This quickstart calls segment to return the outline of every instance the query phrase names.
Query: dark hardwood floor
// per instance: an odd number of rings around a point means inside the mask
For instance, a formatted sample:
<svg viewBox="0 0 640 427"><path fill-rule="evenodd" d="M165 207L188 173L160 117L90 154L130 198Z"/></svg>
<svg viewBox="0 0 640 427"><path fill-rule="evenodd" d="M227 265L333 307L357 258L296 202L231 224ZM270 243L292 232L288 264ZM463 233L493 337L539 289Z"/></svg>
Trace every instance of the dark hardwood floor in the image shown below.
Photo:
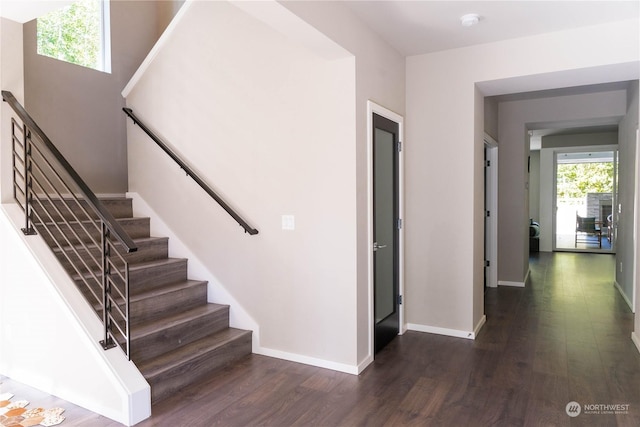
<svg viewBox="0 0 640 427"><path fill-rule="evenodd" d="M240 363L214 375L154 406L152 417L138 426L351 426L355 425L482 426L640 426L640 355L629 337L633 328L633 315L613 285L614 257L609 255L558 253L541 253L531 259L531 283L525 288L507 288L489 289L486 294L487 322L475 341L415 332L409 332L395 339L359 377L252 354ZM64 426L114 426L118 424L68 404L58 403L69 408ZM568 417L565 406L572 401L580 403L582 412L576 417ZM592 413L603 405L621 404L622 413Z"/></svg>

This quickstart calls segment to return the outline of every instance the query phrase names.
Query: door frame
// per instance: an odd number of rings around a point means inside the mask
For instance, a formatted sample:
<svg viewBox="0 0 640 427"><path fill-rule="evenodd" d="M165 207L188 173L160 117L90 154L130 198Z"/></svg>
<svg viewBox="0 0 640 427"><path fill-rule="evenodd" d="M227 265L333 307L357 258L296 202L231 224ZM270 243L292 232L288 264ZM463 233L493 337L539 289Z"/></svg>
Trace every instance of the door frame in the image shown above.
<svg viewBox="0 0 640 427"><path fill-rule="evenodd" d="M487 219L485 216L485 261L489 261L489 265L486 269L487 279L487 287L498 288L498 185L498 142L485 132L484 137L484 143L487 150L487 159L490 163L489 169L486 175L487 179L485 190L486 191L485 198L490 215Z"/></svg>
<svg viewBox="0 0 640 427"><path fill-rule="evenodd" d="M632 300L632 311L635 315L634 317L635 325L638 325L637 316L639 316L638 310L640 304L637 293L640 280L640 192L640 186L639 182L640 176L640 127L636 127L636 148L635 171L635 185L634 196L635 202L633 226L634 230L633 234L635 242L633 261L633 274L632 281L633 285ZM640 333L639 329L634 327L633 339L640 352L640 343L638 340ZM613 208L617 211L617 205Z"/></svg>
<svg viewBox="0 0 640 427"><path fill-rule="evenodd" d="M399 230L398 243L398 288L399 294L402 298L402 302L399 306L399 336L407 331L404 309L406 302L404 295L404 184L404 133L403 116L369 100L367 104L367 249L369 326L369 355L372 359L375 352L374 345L374 331L375 325L374 310L374 258L373 245L374 241L373 230L374 225L373 218L374 209L373 202L373 113L398 123L398 136L402 148L398 155L398 205L398 210L402 225Z"/></svg>

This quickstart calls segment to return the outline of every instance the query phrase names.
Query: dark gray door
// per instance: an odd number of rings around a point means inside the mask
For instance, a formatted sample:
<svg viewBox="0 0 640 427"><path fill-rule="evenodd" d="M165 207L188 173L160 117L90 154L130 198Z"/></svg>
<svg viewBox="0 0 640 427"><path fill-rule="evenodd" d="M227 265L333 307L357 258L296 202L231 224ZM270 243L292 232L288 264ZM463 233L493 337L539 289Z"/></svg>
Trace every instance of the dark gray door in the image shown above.
<svg viewBox="0 0 640 427"><path fill-rule="evenodd" d="M399 165L398 158L399 124L373 113L373 171L374 271L374 287L375 351L377 352L389 343L399 333L399 233L398 229L399 211Z"/></svg>

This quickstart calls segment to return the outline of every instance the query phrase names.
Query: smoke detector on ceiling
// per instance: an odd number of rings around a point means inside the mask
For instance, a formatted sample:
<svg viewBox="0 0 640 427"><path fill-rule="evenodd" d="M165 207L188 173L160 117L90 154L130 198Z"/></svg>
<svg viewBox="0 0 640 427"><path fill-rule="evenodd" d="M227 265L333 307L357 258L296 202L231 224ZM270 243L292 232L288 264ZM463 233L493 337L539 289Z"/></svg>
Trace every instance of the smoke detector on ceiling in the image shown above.
<svg viewBox="0 0 640 427"><path fill-rule="evenodd" d="M460 19L461 23L462 26L466 27L470 27L475 25L478 24L478 23L480 19L480 15L473 13L469 13L471 14L467 14L463 15Z"/></svg>

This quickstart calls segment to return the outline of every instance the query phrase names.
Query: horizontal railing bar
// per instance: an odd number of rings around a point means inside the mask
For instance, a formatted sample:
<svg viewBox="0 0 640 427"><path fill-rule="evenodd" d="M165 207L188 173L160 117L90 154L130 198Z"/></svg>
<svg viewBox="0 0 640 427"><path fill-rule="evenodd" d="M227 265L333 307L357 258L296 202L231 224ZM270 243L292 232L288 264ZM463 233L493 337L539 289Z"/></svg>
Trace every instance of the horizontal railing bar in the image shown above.
<svg viewBox="0 0 640 427"><path fill-rule="evenodd" d="M96 287L101 288L101 280L95 275L93 271L89 271L87 278L87 273L83 273L76 270L77 276L71 277L75 281L79 279L85 286L90 291L94 298L96 303L100 305L102 304L102 297L97 295L93 290L91 285L87 279L93 279Z"/></svg>
<svg viewBox="0 0 640 427"><path fill-rule="evenodd" d="M125 340L128 341L128 337L127 336L120 326L118 321L110 315L109 316L109 317L112 321L111 325L115 327ZM119 341L114 337L112 332L110 332L111 338L115 340L113 341Z"/></svg>
<svg viewBox="0 0 640 427"><path fill-rule="evenodd" d="M108 262L110 267L113 267L116 271L117 274L120 279L125 280L125 278L124 276L120 271L122 267L117 266L112 262L114 261L109 260ZM113 270L112 272L111 270L111 274L114 274ZM127 262L125 261L124 261L125 263Z"/></svg>
<svg viewBox="0 0 640 427"><path fill-rule="evenodd" d="M24 132L22 128L16 120L12 116L11 120L12 124L14 127L12 134L12 140L18 143L19 143L22 148L24 146L23 141L15 134L18 133L24 137Z"/></svg>
<svg viewBox="0 0 640 427"><path fill-rule="evenodd" d="M14 171L23 182L25 182L25 178L22 173L18 168L14 167L13 169ZM21 192L24 194L24 191Z"/></svg>
<svg viewBox="0 0 640 427"><path fill-rule="evenodd" d="M13 143L20 147L24 153L24 145L19 139L14 136L13 137ZM14 153L15 153L17 154L18 153L14 151Z"/></svg>
<svg viewBox="0 0 640 427"><path fill-rule="evenodd" d="M125 264L128 264L128 261L122 257L120 253L119 254L113 245L111 245L112 250L119 259L114 260L111 258L114 258L113 254L110 256L108 261L110 266L116 269L116 271L120 277L124 280L124 276L121 275L120 270L124 269ZM121 265L117 265L115 261L119 261L123 264Z"/></svg>
<svg viewBox="0 0 640 427"><path fill-rule="evenodd" d="M70 248L76 255L87 269L91 269L86 263L84 257L80 256L77 247L85 249L90 257L96 265L100 265L99 261L91 254L90 250L87 246L81 245L73 245L67 236L67 234L63 233L59 226L57 222L54 225L58 231L64 238L67 244L63 245L51 232L47 227L44 227L49 234L52 239L60 250L66 256L67 252L66 248ZM51 218L51 214L46 208L42 207L41 201L39 199L38 202L42 208L49 218ZM34 213L39 220L42 221L42 218L34 208ZM76 264L67 256L68 261L73 265ZM79 236L74 232L75 237L80 240Z"/></svg>
<svg viewBox="0 0 640 427"><path fill-rule="evenodd" d="M70 197L67 198L62 195L58 188L49 178L47 173L39 166L38 162L34 162L34 166L40 171L47 182L55 191L58 198L56 199L66 207L69 213L73 216L76 221L81 222L80 218L76 214L71 207L69 203L70 198L74 200L76 204L84 214L89 221L94 224L95 228L100 232L102 228L98 225L96 220L91 217L76 195L71 189L49 161L44 155L39 148L34 146L34 147L42 157L43 160L60 183L68 193ZM41 187L51 204L55 206L55 203L42 186ZM97 246L99 243L94 240L94 242Z"/></svg>
<svg viewBox="0 0 640 427"><path fill-rule="evenodd" d="M194 171L175 153L152 131L134 114L131 108L125 108L122 110L132 119L134 124L138 125L166 154L170 156L185 172L235 220L243 227L245 231L251 235L258 234L258 230L252 227L221 198L209 185L205 183L203 179Z"/></svg>
<svg viewBox="0 0 640 427"><path fill-rule="evenodd" d="M136 245L120 225L116 222L114 217L105 207L63 156L42 130L26 111L23 106L19 103L12 93L8 91L1 91L3 99L9 104L27 127L36 134L37 138L46 148L69 176L78 188L91 207L106 225L115 235L118 240L126 247L128 252L133 252L137 250Z"/></svg>
<svg viewBox="0 0 640 427"><path fill-rule="evenodd" d="M70 230L79 241L83 241L76 232L74 228L70 226L69 222L58 208L56 204L51 198L49 194L45 191L44 194L46 196L47 200L54 209L64 223L68 226ZM84 225L75 214L64 199L62 202L67 209L67 210L80 225L80 226L85 233L94 244L94 245L98 246L99 244L91 235ZM40 197L37 193L34 193L33 197L38 200L41 208L47 212L51 221L55 223L56 226L62 234L62 232L59 228L57 222L53 220L53 216L50 214L48 209L44 206ZM56 194L60 195L58 190L43 172L43 175L48 184L55 190ZM38 177L33 176L33 182L36 183L44 192L44 188L37 178ZM40 170L36 163L33 164ZM92 221L91 223L95 225Z"/></svg>
<svg viewBox="0 0 640 427"><path fill-rule="evenodd" d="M24 159L20 158L14 151L14 158L18 160L19 165L24 167ZM22 176L23 176L23 172L21 171L19 171L21 175ZM15 170L15 165L14 168Z"/></svg>
<svg viewBox="0 0 640 427"><path fill-rule="evenodd" d="M112 310L115 310L118 315L119 315L121 319L125 319L126 315L125 310L124 310L120 308L120 304L114 299L112 295L111 294L109 298L110 298ZM110 314L110 316L115 322L117 324L119 323L114 315L115 314ZM121 333L126 336L125 332L121 330L120 331ZM124 301L122 301L122 305L124 305Z"/></svg>
<svg viewBox="0 0 640 427"><path fill-rule="evenodd" d="M80 228L83 232L82 237L77 233L80 231L73 227L70 221L63 217L62 213L55 204L51 203L51 199L47 198L47 200L61 218L60 222L64 223L68 227L70 231L78 241L80 243L85 247L91 244L95 247L99 248L99 244L96 239L92 236L90 231L87 229L86 225L91 224L95 226L97 225L91 221L79 221L72 211L69 208L69 206L65 206L67 209L75 219L74 224L78 224ZM47 212L50 220L51 221L42 223L43 226L49 226L52 224L57 227L60 232L64 234L58 226L59 222L54 220L50 211L43 203L39 196L33 195L34 199L37 199L42 209ZM41 188L41 185L35 178L34 180ZM82 238L86 238L86 240Z"/></svg>
<svg viewBox="0 0 640 427"><path fill-rule="evenodd" d="M26 197L26 195L23 189L18 186L14 187L18 190L23 197Z"/></svg>
<svg viewBox="0 0 640 427"><path fill-rule="evenodd" d="M82 277L82 273L74 262L72 262L68 253L62 249L60 242L57 240L47 228L45 229L57 246L58 248L62 250L62 253L67 260L75 271ZM86 285L90 293L95 297L97 301L101 301L93 291L89 285ZM87 271L91 272L93 270L88 267L82 258L80 258ZM41 221L42 219L38 213L34 211L34 213Z"/></svg>

